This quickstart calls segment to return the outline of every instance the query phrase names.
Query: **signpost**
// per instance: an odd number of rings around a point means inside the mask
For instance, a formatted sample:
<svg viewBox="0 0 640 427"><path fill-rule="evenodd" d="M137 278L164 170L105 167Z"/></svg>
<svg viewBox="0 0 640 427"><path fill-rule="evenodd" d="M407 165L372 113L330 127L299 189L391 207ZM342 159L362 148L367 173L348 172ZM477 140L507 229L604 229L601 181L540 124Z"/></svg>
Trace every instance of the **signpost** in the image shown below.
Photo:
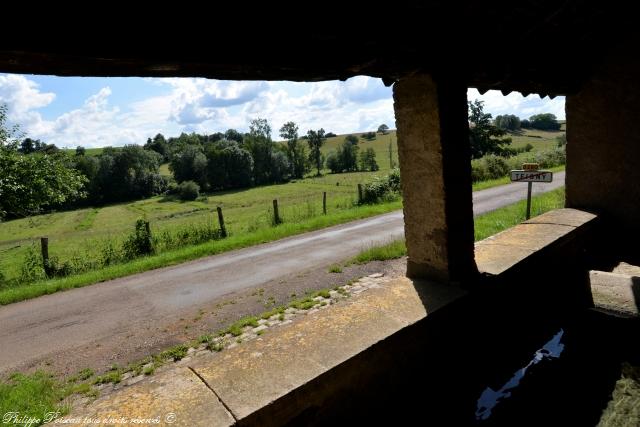
<svg viewBox="0 0 640 427"><path fill-rule="evenodd" d="M527 182L528 184L526 219L530 218L531 199L532 189L532 183L535 182L548 183L552 182L553 176L553 172L545 170L539 170L539 163L524 163L522 170L512 170L510 174L511 180L513 182Z"/></svg>

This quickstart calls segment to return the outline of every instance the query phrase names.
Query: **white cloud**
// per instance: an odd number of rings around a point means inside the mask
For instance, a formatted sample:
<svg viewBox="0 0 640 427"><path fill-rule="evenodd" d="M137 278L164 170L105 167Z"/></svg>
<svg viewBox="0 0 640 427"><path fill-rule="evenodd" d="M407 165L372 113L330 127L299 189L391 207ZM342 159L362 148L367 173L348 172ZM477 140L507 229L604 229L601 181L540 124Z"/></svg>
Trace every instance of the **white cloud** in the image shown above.
<svg viewBox="0 0 640 427"><path fill-rule="evenodd" d="M308 83L205 80L198 78L151 78L144 81L158 86L157 95L135 102L111 105L112 89L106 85L87 97L83 104L50 120L44 120L41 114L55 99L55 93L41 91L37 83L25 76L17 75L0 75L0 102L8 103L10 120L21 125L28 136L61 146L74 147L81 144L86 147L117 146L133 143L142 144L157 133L172 136L185 132L211 133L232 128L247 132L249 120L258 117L267 118L272 126L274 138L278 138L279 129L287 120L299 124L301 135L308 130L321 128L336 133L346 133L376 129L382 122L394 129L395 123L391 88L385 87L379 79L363 76L354 77L344 82L332 81ZM564 96L551 100L533 95L525 97L516 92L504 97L500 92L490 91L481 96L475 89L469 89L468 98L485 100L485 110L493 114L515 114L525 119L536 113L550 112L564 120ZM69 90L73 90L73 78L60 78L68 81Z"/></svg>
<svg viewBox="0 0 640 427"><path fill-rule="evenodd" d="M0 103L7 103L12 114L18 117L26 113L30 110L43 107L49 105L55 98L55 93L43 93L39 91L38 84L33 81L28 79L21 75L14 75L9 74L5 75L0 75Z"/></svg>
<svg viewBox="0 0 640 427"><path fill-rule="evenodd" d="M558 119L565 120L565 97L561 96L551 99L547 97L541 98L537 95L532 94L525 97L520 92L512 92L504 97L500 91L492 90L488 91L482 96L476 89L472 88L467 91L467 96L469 100L473 100L478 99L484 102L484 110L494 116L505 114L513 114L518 116L522 119L526 119L535 114L544 113L554 113Z"/></svg>

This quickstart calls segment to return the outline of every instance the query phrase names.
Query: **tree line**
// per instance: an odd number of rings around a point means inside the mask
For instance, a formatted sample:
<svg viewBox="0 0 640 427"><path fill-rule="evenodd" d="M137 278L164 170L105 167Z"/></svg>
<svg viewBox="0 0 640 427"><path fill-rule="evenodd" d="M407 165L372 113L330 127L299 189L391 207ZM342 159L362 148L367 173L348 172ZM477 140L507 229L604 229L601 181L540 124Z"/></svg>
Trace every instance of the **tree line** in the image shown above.
<svg viewBox="0 0 640 427"><path fill-rule="evenodd" d="M497 115L493 124L500 129L514 132L523 129L527 129L548 130L552 131L561 129L561 125L554 114L549 113L535 114L528 119L521 120L517 115Z"/></svg>
<svg viewBox="0 0 640 427"><path fill-rule="evenodd" d="M491 114L484 112L484 104L482 100L468 101L469 139L472 159L477 159L489 155L508 157L530 150L534 147L530 143L525 147L515 149L509 146L512 141L507 132L516 132L523 128L530 128L542 130L559 130L561 125L553 114L547 113L531 116L529 120L520 120L516 115L498 115L494 121Z"/></svg>
<svg viewBox="0 0 640 427"><path fill-rule="evenodd" d="M328 134L323 129L311 130L300 137L298 124L287 122L280 128L279 133L286 143L278 143L272 139L272 128L266 119L258 118L251 121L247 134L233 129L208 135L182 133L179 137L165 138L161 133L147 140L144 145L126 145L120 148L107 147L99 155L89 156L80 145L73 156L51 144L28 138L22 139L18 128L8 128L6 122L6 106L0 106L0 219L10 219L34 214L49 210L130 201L167 193L182 195L189 199L197 198L200 191L214 191L285 182L289 180L302 178L313 169L319 176L325 165L325 157L321 151ZM330 154L332 172L345 172L355 170L378 170L373 149L366 150L358 156L357 137L349 136L338 151ZM167 162L175 181L160 174L159 167Z"/></svg>

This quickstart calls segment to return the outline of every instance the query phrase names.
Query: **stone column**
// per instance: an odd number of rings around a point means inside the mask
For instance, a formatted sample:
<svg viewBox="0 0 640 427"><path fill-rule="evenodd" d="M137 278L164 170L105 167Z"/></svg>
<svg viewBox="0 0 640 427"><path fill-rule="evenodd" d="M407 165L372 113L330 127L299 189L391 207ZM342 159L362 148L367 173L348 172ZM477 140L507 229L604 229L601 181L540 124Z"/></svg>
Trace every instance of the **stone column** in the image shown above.
<svg viewBox="0 0 640 427"><path fill-rule="evenodd" d="M404 206L405 235L408 253L407 276L445 282L463 282L473 279L477 273L474 257L474 240L470 154L467 111L466 84L462 82L438 81L428 75L417 75L401 79L394 86L394 103Z"/></svg>
<svg viewBox="0 0 640 427"><path fill-rule="evenodd" d="M633 45L624 47L612 54L593 76L591 80L585 83L579 92L566 97L567 141L566 194L566 207L589 210L599 214L612 233L611 237L620 243L629 238L637 253L637 237L640 233L640 64L631 53L637 48Z"/></svg>

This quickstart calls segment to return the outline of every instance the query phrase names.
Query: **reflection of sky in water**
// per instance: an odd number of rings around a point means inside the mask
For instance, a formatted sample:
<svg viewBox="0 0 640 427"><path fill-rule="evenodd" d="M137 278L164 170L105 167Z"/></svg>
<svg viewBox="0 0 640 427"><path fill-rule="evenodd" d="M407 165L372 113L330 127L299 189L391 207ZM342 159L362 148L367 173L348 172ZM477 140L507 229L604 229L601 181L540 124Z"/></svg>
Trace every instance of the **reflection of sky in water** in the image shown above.
<svg viewBox="0 0 640 427"><path fill-rule="evenodd" d="M478 408L475 414L477 420L484 420L491 416L492 409L502 400L511 396L511 390L518 386L521 380L526 373L527 369L545 359L558 358L564 349L564 345L560 342L564 332L562 328L554 337L535 353L532 360L523 368L517 370L511 379L499 390L495 391L488 386L478 399Z"/></svg>

